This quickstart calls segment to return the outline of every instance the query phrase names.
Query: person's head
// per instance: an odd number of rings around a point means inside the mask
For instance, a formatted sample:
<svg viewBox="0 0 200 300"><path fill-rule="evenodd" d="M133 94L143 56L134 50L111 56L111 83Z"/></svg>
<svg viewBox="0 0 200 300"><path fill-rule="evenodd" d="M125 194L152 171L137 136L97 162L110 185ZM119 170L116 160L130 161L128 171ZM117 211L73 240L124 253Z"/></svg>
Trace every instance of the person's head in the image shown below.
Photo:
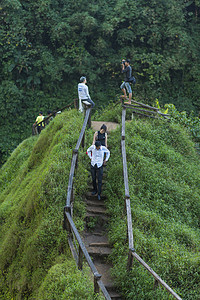
<svg viewBox="0 0 200 300"><path fill-rule="evenodd" d="M86 83L87 81L86 82L86 78L87 77L83 76L80 78L80 83Z"/></svg>
<svg viewBox="0 0 200 300"><path fill-rule="evenodd" d="M125 62L126 67L127 66L130 65L130 59L126 59Z"/></svg>
<svg viewBox="0 0 200 300"><path fill-rule="evenodd" d="M39 115L41 115L42 117L43 113L42 110L41 112L40 110Z"/></svg>
<svg viewBox="0 0 200 300"><path fill-rule="evenodd" d="M97 150L99 150L101 146L101 142L100 141L96 141L95 144Z"/></svg>
<svg viewBox="0 0 200 300"><path fill-rule="evenodd" d="M107 126L104 124L103 124L100 129L100 133L102 134L106 132L107 130Z"/></svg>

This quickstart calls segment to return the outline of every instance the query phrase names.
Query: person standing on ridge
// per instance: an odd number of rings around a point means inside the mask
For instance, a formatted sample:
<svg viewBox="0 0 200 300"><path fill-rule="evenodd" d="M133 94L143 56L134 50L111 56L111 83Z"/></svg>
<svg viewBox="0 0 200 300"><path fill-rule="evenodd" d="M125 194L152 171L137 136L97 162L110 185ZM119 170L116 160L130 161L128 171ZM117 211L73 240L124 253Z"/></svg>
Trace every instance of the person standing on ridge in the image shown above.
<svg viewBox="0 0 200 300"><path fill-rule="evenodd" d="M94 133L93 142L92 144L94 145L95 143L95 141L100 141L102 146L105 146L107 149L107 135L106 130L107 132L107 126L104 124L103 124L100 129L101 130L97 131Z"/></svg>
<svg viewBox="0 0 200 300"><path fill-rule="evenodd" d="M33 125L34 128L37 123L37 130L40 135L41 130L44 128L44 123L42 122L41 124L41 122L44 118L43 114L40 110L39 115L36 119L35 123Z"/></svg>
<svg viewBox="0 0 200 300"><path fill-rule="evenodd" d="M82 101L86 101L90 103L92 108L96 105L95 104L91 99L89 93L88 86L86 84L87 82L86 77L82 76L80 79L80 83L78 84L78 88L79 104L79 111L83 112L83 110Z"/></svg>
<svg viewBox="0 0 200 300"><path fill-rule="evenodd" d="M124 76L124 81L121 85L120 88L122 89L125 98L127 97L126 93L126 89L129 95L129 101L124 103L127 104L131 104L132 94L132 90L130 85L130 81L131 82L135 84L135 79L132 75L132 68L130 64L130 60L128 59L124 60L122 60L122 73L124 73L125 77Z"/></svg>
<svg viewBox="0 0 200 300"><path fill-rule="evenodd" d="M93 187L92 195L95 195L97 192L98 191L98 200L101 200L101 191L103 172L103 165L105 165L108 160L110 156L110 152L105 146L101 146L101 142L96 140L95 145L90 146L87 150L87 153L89 157L91 160L91 172ZM97 174L98 182L98 190L97 189L96 176ZM104 154L105 156L105 161L104 158Z"/></svg>

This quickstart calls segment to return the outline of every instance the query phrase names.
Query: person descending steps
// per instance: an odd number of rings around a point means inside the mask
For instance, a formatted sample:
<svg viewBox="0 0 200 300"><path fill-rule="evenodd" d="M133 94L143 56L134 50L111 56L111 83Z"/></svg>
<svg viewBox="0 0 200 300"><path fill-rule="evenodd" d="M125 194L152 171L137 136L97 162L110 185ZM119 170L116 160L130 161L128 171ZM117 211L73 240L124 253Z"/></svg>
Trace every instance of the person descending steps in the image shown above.
<svg viewBox="0 0 200 300"><path fill-rule="evenodd" d="M95 144L96 145L92 145L87 149L87 153L88 155L91 160L91 173L93 186L93 190L92 195L96 195L98 191L98 200L101 200L101 189L102 185L103 169L103 165L105 165L108 160L110 156L110 151L104 146L102 146L100 141L96 141ZM98 182L98 188L97 190L96 176L97 174ZM104 154L105 156L105 161L104 158Z"/></svg>

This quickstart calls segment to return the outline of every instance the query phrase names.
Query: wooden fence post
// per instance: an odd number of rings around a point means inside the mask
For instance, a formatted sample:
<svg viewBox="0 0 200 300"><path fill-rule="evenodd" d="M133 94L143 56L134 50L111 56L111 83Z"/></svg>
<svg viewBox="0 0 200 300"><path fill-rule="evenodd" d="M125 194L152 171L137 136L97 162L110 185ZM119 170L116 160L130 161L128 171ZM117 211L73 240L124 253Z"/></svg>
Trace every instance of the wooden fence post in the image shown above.
<svg viewBox="0 0 200 300"><path fill-rule="evenodd" d="M101 278L102 275L98 273L94 273L94 291L95 295L97 293L99 293L99 287L98 282Z"/></svg>
<svg viewBox="0 0 200 300"><path fill-rule="evenodd" d="M91 111L88 119L88 128L91 128Z"/></svg>
<svg viewBox="0 0 200 300"><path fill-rule="evenodd" d="M77 109L79 108L78 99L76 99L78 98L74 99L74 108Z"/></svg>
<svg viewBox="0 0 200 300"><path fill-rule="evenodd" d="M68 233L68 235L71 235L71 227L69 222L68 221L66 214L66 212L69 212L71 215L71 208L66 206L64 208L64 216L63 225L63 229L65 229Z"/></svg>
<svg viewBox="0 0 200 300"><path fill-rule="evenodd" d="M132 252L135 252L135 249L129 249L128 260L127 266L127 270L130 271L131 267L132 269L133 259Z"/></svg>
<svg viewBox="0 0 200 300"><path fill-rule="evenodd" d="M83 264L83 253L81 248L79 244L79 246L78 261L78 269L81 270L82 270Z"/></svg>

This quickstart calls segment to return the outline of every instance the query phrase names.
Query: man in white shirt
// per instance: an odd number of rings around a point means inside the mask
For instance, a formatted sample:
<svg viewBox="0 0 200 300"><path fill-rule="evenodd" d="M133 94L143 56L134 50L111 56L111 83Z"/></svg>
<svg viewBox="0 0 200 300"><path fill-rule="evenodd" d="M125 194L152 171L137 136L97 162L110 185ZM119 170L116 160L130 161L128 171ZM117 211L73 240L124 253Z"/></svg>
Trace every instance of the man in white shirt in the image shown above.
<svg viewBox="0 0 200 300"><path fill-rule="evenodd" d="M91 160L91 173L92 177L93 189L92 195L95 195L97 192L96 175L97 173L98 183L98 200L100 200L102 182L103 172L103 166L108 160L110 156L110 152L105 146L101 146L101 142L96 140L95 145L90 146L87 150L87 153L89 157ZM104 158L104 154L105 156L105 161Z"/></svg>
<svg viewBox="0 0 200 300"><path fill-rule="evenodd" d="M78 88L79 104L79 111L83 112L83 110L82 101L86 101L90 103L92 108L96 105L94 103L91 99L89 93L88 86L86 85L87 81L86 82L86 77L82 76L80 79L80 83L78 84Z"/></svg>

